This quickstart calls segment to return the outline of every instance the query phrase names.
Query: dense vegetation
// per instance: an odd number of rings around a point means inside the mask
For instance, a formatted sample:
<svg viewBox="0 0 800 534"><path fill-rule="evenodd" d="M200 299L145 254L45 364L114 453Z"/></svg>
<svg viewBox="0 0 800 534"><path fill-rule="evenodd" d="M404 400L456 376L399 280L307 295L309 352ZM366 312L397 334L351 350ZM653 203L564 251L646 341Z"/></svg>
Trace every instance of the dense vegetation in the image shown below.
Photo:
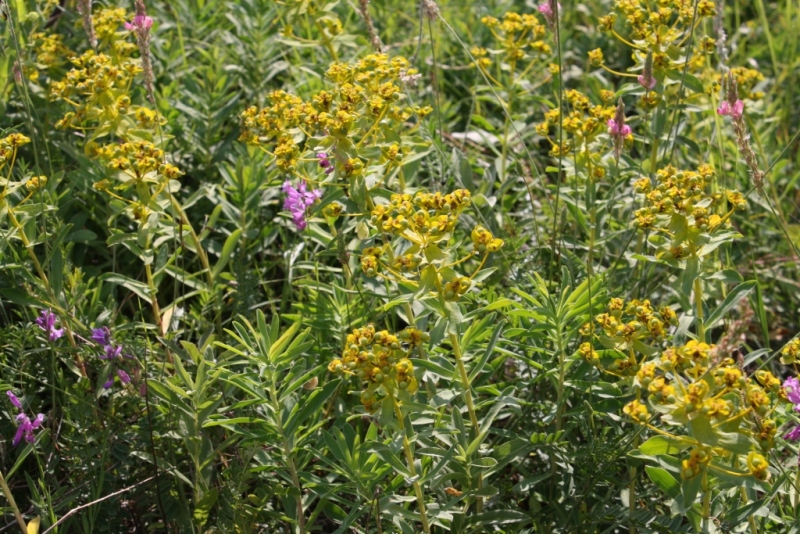
<svg viewBox="0 0 800 534"><path fill-rule="evenodd" d="M794 376L800 355L800 154L797 150L800 4L793 0L653 0L436 2L432 0L239 0L109 1L0 0L0 391L0 482L7 530L28 532L545 533L796 532L800 523L800 384Z"/></svg>

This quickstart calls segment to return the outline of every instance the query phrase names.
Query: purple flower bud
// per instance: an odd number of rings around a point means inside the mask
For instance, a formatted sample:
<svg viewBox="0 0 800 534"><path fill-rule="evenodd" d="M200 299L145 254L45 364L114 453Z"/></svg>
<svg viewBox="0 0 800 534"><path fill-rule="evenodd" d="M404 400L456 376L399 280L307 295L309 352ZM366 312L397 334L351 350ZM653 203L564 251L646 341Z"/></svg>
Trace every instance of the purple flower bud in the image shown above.
<svg viewBox="0 0 800 534"><path fill-rule="evenodd" d="M9 390L9 391L6 392L8 397L9 397L10 402L17 408L21 410L22 408L21 402L19 400L13 392Z"/></svg>
<svg viewBox="0 0 800 534"><path fill-rule="evenodd" d="M131 379L129 375L123 370L118 368L117 372L117 376L119 376L120 380L123 384L127 384L130 383Z"/></svg>
<svg viewBox="0 0 800 534"><path fill-rule="evenodd" d="M103 347L105 347L111 344L111 333L108 327L105 326L101 328L96 328L92 330L92 334L91 339Z"/></svg>

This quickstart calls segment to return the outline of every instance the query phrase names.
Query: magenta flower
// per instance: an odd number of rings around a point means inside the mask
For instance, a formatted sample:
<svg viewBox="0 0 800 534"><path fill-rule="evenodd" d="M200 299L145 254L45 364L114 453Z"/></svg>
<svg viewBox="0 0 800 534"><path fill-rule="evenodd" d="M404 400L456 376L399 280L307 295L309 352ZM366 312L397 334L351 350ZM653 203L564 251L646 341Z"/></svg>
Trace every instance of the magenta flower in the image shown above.
<svg viewBox="0 0 800 534"><path fill-rule="evenodd" d="M790 377L784 381L783 386L786 396L787 400L793 403L795 411L800 412L800 381L795 377Z"/></svg>
<svg viewBox="0 0 800 534"><path fill-rule="evenodd" d="M794 441L800 440L800 425L798 425L793 428L793 429L783 436L785 440Z"/></svg>
<svg viewBox="0 0 800 534"><path fill-rule="evenodd" d="M317 189L307 191L307 186L305 181L301 181L296 189L288 179L282 186L282 190L286 195L284 202L283 209L289 211L298 230L302 231L307 227L306 216L307 208L313 205L315 201L321 198L322 194L321 190Z"/></svg>
<svg viewBox="0 0 800 534"><path fill-rule="evenodd" d="M319 166L324 169L324 172L329 175L334 172L334 165L330 161L327 153L322 152L317 154L316 156L319 160Z"/></svg>
<svg viewBox="0 0 800 534"><path fill-rule="evenodd" d="M154 21L151 17L144 15L136 15L132 22L124 22L125 29L129 31L133 31L137 29L141 29L148 30L152 27Z"/></svg>
<svg viewBox="0 0 800 534"><path fill-rule="evenodd" d="M44 415L40 413L36 417L32 422L26 413L21 413L15 418L19 426L12 441L12 446L17 446L21 441L23 437L27 443L31 443L35 440L34 431L40 427L44 420Z"/></svg>
<svg viewBox="0 0 800 534"><path fill-rule="evenodd" d="M96 328L92 330L92 334L91 339L100 345L100 346L105 347L111 344L111 333L108 327L105 326L101 328Z"/></svg>
<svg viewBox="0 0 800 534"><path fill-rule="evenodd" d="M640 75L636 78L641 86L648 90L652 90L655 86L658 81L653 77L646 79L644 75Z"/></svg>
<svg viewBox="0 0 800 534"><path fill-rule="evenodd" d="M7 397L8 395L10 401L16 408L21 410L22 408L21 402L19 400L16 396L12 391L8 390L7 393Z"/></svg>
<svg viewBox="0 0 800 534"><path fill-rule="evenodd" d="M724 116L730 116L735 119L738 119L742 117L744 108L744 103L741 99L737 99L732 106L728 101L722 101L717 109L717 114Z"/></svg>
<svg viewBox="0 0 800 534"><path fill-rule="evenodd" d="M6 392L11 403L21 412L15 417L18 424L18 428L12 441L12 446L17 446L21 441L24 438L27 443L32 443L35 438L33 431L40 427L44 419L44 415L40 413L32 420L23 412L21 403L14 393L10 390Z"/></svg>
<svg viewBox="0 0 800 534"><path fill-rule="evenodd" d="M610 119L607 121L608 129L608 133L613 137L626 137L632 133L631 127L623 123L620 126L614 119Z"/></svg>
<svg viewBox="0 0 800 534"><path fill-rule="evenodd" d="M125 370L120 367L125 358L131 358L133 357L127 354L122 355L122 346L111 343L105 347L105 353L99 356L100 359L105 360L109 360L116 374L124 385L130 383L131 379L129 375ZM114 384L114 377L112 374L107 381L103 385L103 389L110 389Z"/></svg>
<svg viewBox="0 0 800 534"><path fill-rule="evenodd" d="M49 310L41 310L41 316L35 321L38 326L47 333L51 342L55 341L64 335L64 329L55 329L55 322L59 318Z"/></svg>
<svg viewBox="0 0 800 534"><path fill-rule="evenodd" d="M557 10L560 14L561 10L561 4L556 2L555 0L547 0L538 6L538 11L543 15L551 30L554 30L556 21L556 3L557 5Z"/></svg>

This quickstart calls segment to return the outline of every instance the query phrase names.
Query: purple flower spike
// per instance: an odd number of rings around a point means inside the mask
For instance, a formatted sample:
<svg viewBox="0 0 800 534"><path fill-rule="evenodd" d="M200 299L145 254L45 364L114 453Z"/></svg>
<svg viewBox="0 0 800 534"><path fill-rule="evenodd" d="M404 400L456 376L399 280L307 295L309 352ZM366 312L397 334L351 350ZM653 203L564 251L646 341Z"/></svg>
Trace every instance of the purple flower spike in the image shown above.
<svg viewBox="0 0 800 534"><path fill-rule="evenodd" d="M58 317L49 310L41 310L41 316L35 321L38 326L47 333L51 342L53 342L63 336L64 329L55 329L55 323Z"/></svg>
<svg viewBox="0 0 800 534"><path fill-rule="evenodd" d="M21 410L22 408L21 402L19 400L13 392L9 390L8 392L7 390L7 396L8 396L11 403L17 408Z"/></svg>
<svg viewBox="0 0 800 534"><path fill-rule="evenodd" d="M44 420L44 415L40 413L36 417L32 422L27 414L22 413L17 416L16 420L18 424L18 428L12 441L12 446L17 446L21 441L23 437L27 443L33 443L35 439L34 430L38 429L42 424Z"/></svg>
<svg viewBox="0 0 800 534"><path fill-rule="evenodd" d="M282 186L282 190L286 195L283 206L283 208L291 213L294 222L298 230L303 230L307 227L306 216L307 208L311 206L317 200L321 198L322 194L321 190L315 189L307 192L307 186L305 181L301 181L296 189L288 179Z"/></svg>
<svg viewBox="0 0 800 534"><path fill-rule="evenodd" d="M123 384L127 384L130 383L131 379L128 373L121 369L117 369L117 375L120 379L120 380Z"/></svg>
<svg viewBox="0 0 800 534"><path fill-rule="evenodd" d="M106 347L111 344L111 333L108 327L105 326L101 328L96 328L92 330L92 334L91 339L103 347Z"/></svg>

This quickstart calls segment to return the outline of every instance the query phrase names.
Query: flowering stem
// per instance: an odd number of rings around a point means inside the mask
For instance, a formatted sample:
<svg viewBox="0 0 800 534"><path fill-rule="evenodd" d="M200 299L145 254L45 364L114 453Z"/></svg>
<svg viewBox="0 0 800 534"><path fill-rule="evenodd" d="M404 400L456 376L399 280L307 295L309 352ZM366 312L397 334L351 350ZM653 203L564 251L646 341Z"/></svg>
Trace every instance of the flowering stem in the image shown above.
<svg viewBox="0 0 800 534"><path fill-rule="evenodd" d="M392 400L395 412L403 437L403 446L410 474L414 481L413 485L418 503L423 530L427 534L431 533L427 518L423 491L417 477L413 454L406 429L402 412L396 398L392 395ZM409 429L413 436L413 426Z"/></svg>
<svg viewBox="0 0 800 534"><path fill-rule="evenodd" d="M14 499L3 475L0 472L0 487L14 513L16 519L23 533L24 534L28 532L26 523Z"/></svg>
<svg viewBox="0 0 800 534"><path fill-rule="evenodd" d="M478 419L476 414L471 391L471 384L463 362L458 336L454 334L450 334L450 340L453 347L454 355L456 361L460 376L465 399L476 439L480 434L480 428ZM483 509L483 502L482 498L478 497L476 502L477 512L481 513ZM482 489L482 474L479 474L477 488Z"/></svg>
<svg viewBox="0 0 800 534"><path fill-rule="evenodd" d="M55 296L52 291L49 281L33 249L33 247L27 237L22 226L16 218L11 207L6 204L9 219L18 232L18 234L29 256L34 264L35 268L47 291L54 298ZM71 347L77 350L77 344L72 331L67 321L62 320L62 325L64 329ZM76 351L74 358L77 365L81 370L83 376L87 376L83 361Z"/></svg>

